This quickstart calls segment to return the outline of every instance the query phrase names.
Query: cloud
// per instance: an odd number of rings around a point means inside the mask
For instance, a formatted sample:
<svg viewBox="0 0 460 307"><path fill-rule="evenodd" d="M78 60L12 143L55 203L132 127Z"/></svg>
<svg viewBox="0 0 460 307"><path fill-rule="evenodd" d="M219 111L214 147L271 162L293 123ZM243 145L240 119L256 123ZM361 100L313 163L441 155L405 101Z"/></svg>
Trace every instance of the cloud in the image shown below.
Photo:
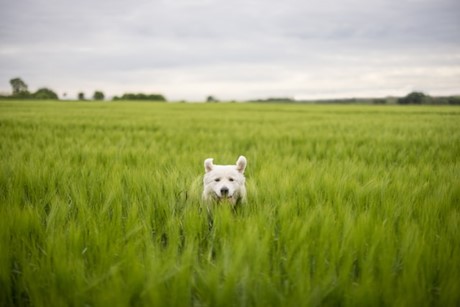
<svg viewBox="0 0 460 307"><path fill-rule="evenodd" d="M210 94L226 99L245 99L275 95L307 98L396 95L414 89L424 90L432 94L460 93L460 44L460 3L455 0L386 1L382 0L264 1L259 0L247 1L150 1L142 0L130 3L123 1L63 1L27 0L8 2L1 0L0 27L0 80L0 89L7 89L9 77L20 76L38 87L45 84L62 92L75 93L84 89L91 91L97 87L111 95L120 94L126 91L161 92L173 99L201 99Z"/></svg>

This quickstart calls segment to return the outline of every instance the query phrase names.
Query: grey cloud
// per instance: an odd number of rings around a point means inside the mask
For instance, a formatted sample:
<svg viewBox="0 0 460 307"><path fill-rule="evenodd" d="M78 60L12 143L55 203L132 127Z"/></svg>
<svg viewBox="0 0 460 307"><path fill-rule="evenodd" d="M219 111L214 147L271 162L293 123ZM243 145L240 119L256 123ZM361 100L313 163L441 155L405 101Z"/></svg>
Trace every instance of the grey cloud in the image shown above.
<svg viewBox="0 0 460 307"><path fill-rule="evenodd" d="M400 93L413 83L423 84L427 91L452 92L459 90L454 84L448 90L439 84L453 84L460 80L458 73L460 48L460 3L455 0L388 1L384 0L262 1L135 1L63 1L27 0L7 2L0 0L0 81L21 74L32 79L28 84L43 81L70 91L88 84L99 84L114 92L150 85L146 77L177 97L204 95L213 86L226 95L237 92L248 96L262 94L264 90L271 89L295 96L317 95L338 92L346 95L388 91L388 94ZM347 75L361 85L357 87L341 80ZM422 71L430 75L431 69L432 84L417 74ZM379 80L389 86L380 88L375 80ZM405 73L391 74L395 69L400 69ZM90 83L89 78L98 78Z"/></svg>

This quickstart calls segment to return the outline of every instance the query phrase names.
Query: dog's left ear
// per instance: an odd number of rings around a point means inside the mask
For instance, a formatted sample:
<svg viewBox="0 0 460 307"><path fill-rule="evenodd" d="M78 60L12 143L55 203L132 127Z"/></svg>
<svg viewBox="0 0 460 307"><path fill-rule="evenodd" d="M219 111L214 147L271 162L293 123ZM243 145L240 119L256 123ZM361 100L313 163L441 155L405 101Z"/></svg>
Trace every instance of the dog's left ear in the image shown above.
<svg viewBox="0 0 460 307"><path fill-rule="evenodd" d="M244 156L240 156L237 161L236 164L236 168L240 173L244 173L245 167L246 169L247 162L246 158Z"/></svg>

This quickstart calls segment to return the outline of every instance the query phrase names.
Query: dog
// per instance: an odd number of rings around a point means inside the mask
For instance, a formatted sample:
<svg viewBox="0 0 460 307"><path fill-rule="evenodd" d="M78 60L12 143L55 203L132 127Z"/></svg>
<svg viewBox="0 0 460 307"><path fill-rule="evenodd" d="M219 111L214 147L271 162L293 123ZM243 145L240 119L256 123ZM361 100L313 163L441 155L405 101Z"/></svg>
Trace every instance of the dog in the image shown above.
<svg viewBox="0 0 460 307"><path fill-rule="evenodd" d="M204 161L205 174L203 180L203 184L204 188L202 196L204 201L228 202L233 205L246 202L246 192L244 171L245 171L248 162L244 156L240 156L234 165L213 165L213 158L209 158Z"/></svg>

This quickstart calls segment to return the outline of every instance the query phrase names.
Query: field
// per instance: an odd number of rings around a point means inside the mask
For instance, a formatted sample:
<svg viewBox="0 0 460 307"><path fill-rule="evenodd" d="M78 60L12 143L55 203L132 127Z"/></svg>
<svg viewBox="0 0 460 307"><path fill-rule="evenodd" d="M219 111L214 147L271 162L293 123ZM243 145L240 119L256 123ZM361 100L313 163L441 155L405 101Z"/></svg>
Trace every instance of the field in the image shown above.
<svg viewBox="0 0 460 307"><path fill-rule="evenodd" d="M460 108L423 106L204 104L57 102L11 102L0 102L0 306L460 306ZM233 164L241 153L248 158L247 176L248 204L239 207L205 206L200 200L203 160L212 156L216 164Z"/></svg>

